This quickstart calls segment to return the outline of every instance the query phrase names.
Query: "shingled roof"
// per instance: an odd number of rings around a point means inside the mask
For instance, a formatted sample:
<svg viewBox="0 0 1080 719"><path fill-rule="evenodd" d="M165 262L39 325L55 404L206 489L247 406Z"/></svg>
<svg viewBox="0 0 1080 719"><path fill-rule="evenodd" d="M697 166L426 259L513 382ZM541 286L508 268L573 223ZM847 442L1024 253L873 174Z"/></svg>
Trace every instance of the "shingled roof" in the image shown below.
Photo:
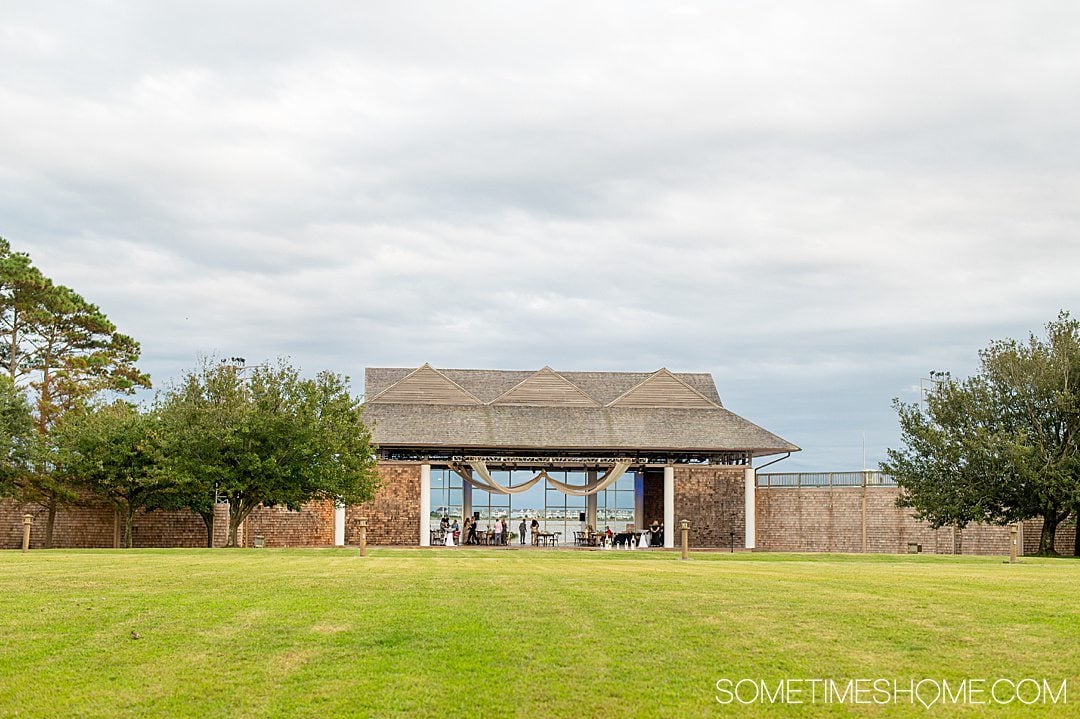
<svg viewBox="0 0 1080 719"><path fill-rule="evenodd" d="M374 424L374 439L381 447L531 450L604 450L627 451L744 452L757 456L800 450L796 446L723 408L711 375L704 373L673 373L663 368L655 372L558 372L548 367L532 371L460 369L436 369L426 364L418 368L367 368L365 374L366 420Z"/></svg>

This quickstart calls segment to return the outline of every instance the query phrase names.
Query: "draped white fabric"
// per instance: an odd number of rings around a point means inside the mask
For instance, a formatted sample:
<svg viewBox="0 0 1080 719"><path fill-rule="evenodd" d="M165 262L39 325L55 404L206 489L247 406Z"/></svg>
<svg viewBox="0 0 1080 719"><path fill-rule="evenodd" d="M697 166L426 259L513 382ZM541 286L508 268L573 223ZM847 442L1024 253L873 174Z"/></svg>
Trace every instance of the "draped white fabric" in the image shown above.
<svg viewBox="0 0 1080 719"><path fill-rule="evenodd" d="M564 493L576 496L587 496L599 493L613 483L626 472L631 462L618 462L594 483L583 487L564 483L547 476L546 472L542 471L550 483Z"/></svg>
<svg viewBox="0 0 1080 719"><path fill-rule="evenodd" d="M492 477L484 461L467 462L472 470L471 474L458 465L450 465L451 469L465 481L474 487L496 494L517 494L528 490L538 482L545 479L554 486L564 493L576 496L589 496L602 491L624 474L630 466L630 462L624 461L618 462L594 482L583 486L567 484L551 477L546 470L542 470L535 476L522 484L511 486L504 486L497 483Z"/></svg>

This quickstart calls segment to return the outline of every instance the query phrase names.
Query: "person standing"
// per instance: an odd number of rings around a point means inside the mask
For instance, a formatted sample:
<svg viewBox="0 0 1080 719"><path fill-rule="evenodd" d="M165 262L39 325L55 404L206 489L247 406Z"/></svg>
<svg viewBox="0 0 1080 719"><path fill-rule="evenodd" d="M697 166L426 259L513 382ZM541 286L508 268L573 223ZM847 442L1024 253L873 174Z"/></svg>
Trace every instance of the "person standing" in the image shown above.
<svg viewBox="0 0 1080 719"><path fill-rule="evenodd" d="M502 543L503 524L501 519L496 519L494 523L494 545L501 545Z"/></svg>
<svg viewBox="0 0 1080 719"><path fill-rule="evenodd" d="M539 545L539 524L538 519L534 517L531 521L530 526L530 532L532 537L532 541L534 545Z"/></svg>
<svg viewBox="0 0 1080 719"><path fill-rule="evenodd" d="M526 531L527 529L526 518L523 516L520 522L519 527L519 544L524 545L526 544Z"/></svg>

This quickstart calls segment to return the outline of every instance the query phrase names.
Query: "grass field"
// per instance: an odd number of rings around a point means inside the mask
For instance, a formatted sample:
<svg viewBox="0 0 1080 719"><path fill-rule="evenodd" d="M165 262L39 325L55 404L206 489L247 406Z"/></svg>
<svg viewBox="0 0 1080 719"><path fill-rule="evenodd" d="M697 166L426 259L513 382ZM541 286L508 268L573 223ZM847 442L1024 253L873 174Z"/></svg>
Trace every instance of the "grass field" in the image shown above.
<svg viewBox="0 0 1080 719"><path fill-rule="evenodd" d="M374 550L364 559L349 550L97 550L0 552L0 716L55 717L479 717L502 718L844 716L1080 716L1080 561L1027 559L1020 565L1005 565L999 558L700 553L685 563L669 552L441 550ZM716 680L816 678L964 679L1003 678L1068 679L1067 703L1052 705L917 705L717 703Z"/></svg>

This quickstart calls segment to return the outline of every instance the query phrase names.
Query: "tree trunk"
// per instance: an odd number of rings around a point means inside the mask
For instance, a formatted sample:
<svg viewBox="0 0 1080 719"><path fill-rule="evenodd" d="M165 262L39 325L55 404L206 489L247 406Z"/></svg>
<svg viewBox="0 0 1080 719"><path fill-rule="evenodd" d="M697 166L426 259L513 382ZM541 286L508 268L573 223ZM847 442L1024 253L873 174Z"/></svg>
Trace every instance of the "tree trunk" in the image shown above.
<svg viewBox="0 0 1080 719"><path fill-rule="evenodd" d="M13 383L16 381L18 368L17 363L18 334L19 326L19 321L18 310L14 308L12 316L11 342L9 356L9 373Z"/></svg>
<svg viewBox="0 0 1080 719"><path fill-rule="evenodd" d="M124 547L129 549L133 548L133 518L134 510L130 505L126 507L125 516L125 526Z"/></svg>
<svg viewBox="0 0 1080 719"><path fill-rule="evenodd" d="M53 537L57 507L57 498L51 497L46 505L48 510L44 545L46 549L51 549L53 545Z"/></svg>
<svg viewBox="0 0 1080 719"><path fill-rule="evenodd" d="M197 512L203 521L206 529L207 537L207 548L213 548L214 532L214 512L212 509L209 513L203 512Z"/></svg>
<svg viewBox="0 0 1080 719"><path fill-rule="evenodd" d="M241 546L237 541L237 535L239 527L243 524L254 508L258 506L259 502L247 499L243 499L236 502L229 501L229 532L226 547L237 547Z"/></svg>
<svg viewBox="0 0 1080 719"><path fill-rule="evenodd" d="M1074 557L1080 557L1080 509L1077 509L1074 513L1075 528L1074 549L1073 553Z"/></svg>
<svg viewBox="0 0 1080 719"><path fill-rule="evenodd" d="M240 522L239 518L231 515L230 514L228 535L226 547L237 547L237 530Z"/></svg>
<svg viewBox="0 0 1080 719"><path fill-rule="evenodd" d="M245 510L240 503L234 505L230 503L229 525L228 536L226 547L239 547L237 539L238 528L243 522L249 512ZM236 512L232 511L234 506L236 507Z"/></svg>
<svg viewBox="0 0 1080 719"><path fill-rule="evenodd" d="M1044 519L1041 532L1038 554L1040 556L1056 556L1057 553L1054 547L1056 536L1056 532L1059 521L1056 511L1053 510L1043 515Z"/></svg>

